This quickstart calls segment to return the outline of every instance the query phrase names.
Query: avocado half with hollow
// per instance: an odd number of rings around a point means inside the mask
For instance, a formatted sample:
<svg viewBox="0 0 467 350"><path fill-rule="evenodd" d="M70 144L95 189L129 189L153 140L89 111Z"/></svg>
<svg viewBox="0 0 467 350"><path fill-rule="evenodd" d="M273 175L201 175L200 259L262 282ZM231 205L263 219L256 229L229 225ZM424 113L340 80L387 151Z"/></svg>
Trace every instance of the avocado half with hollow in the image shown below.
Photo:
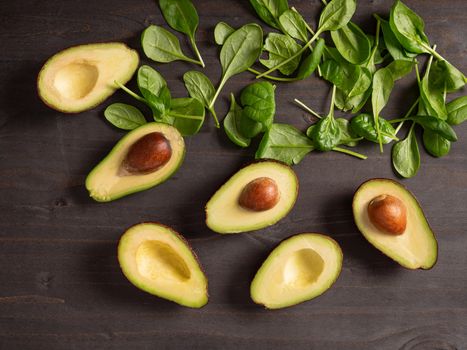
<svg viewBox="0 0 467 350"><path fill-rule="evenodd" d="M437 242L419 203L410 191L397 182L389 179L371 179L360 186L353 197L353 213L356 225L366 239L380 251L403 266L410 269L429 269L435 265L437 258Z"/></svg>
<svg viewBox="0 0 467 350"><path fill-rule="evenodd" d="M206 222L208 227L217 233L237 233L257 230L274 224L287 215L295 203L298 193L298 180L292 168L285 164L275 161L268 160L256 162L244 167L231 177L212 197L206 205Z"/></svg>
<svg viewBox="0 0 467 350"><path fill-rule="evenodd" d="M106 157L90 172L86 179L86 187L91 197L97 201L104 202L111 201L132 193L141 191L157 185L165 181L179 168L183 161L185 153L185 146L183 138L177 129L167 124L153 122L145 124L133 130L126 135L117 143Z"/></svg>
<svg viewBox="0 0 467 350"><path fill-rule="evenodd" d="M324 235L313 233L303 233L291 237L281 242L269 255L256 274L251 284L250 293L254 302L263 305L269 309L277 309L294 305L314 298L325 292L337 279L341 271L343 256L341 248L336 241Z"/></svg>
<svg viewBox="0 0 467 350"><path fill-rule="evenodd" d="M118 258L120 266L124 274L130 282L140 289L156 296L173 301L181 305L194 308L200 308L208 302L207 280L195 255L183 237L169 227L156 223L142 223L129 228L121 237L118 247Z"/></svg>
<svg viewBox="0 0 467 350"><path fill-rule="evenodd" d="M131 49L124 44L115 42L116 43L101 43L82 45L69 48L62 51L49 58L42 68L38 76L37 85L40 98L51 108L67 113L78 113L95 107L115 92L118 88L114 81L124 84L131 79L139 63L139 58L137 52Z"/></svg>

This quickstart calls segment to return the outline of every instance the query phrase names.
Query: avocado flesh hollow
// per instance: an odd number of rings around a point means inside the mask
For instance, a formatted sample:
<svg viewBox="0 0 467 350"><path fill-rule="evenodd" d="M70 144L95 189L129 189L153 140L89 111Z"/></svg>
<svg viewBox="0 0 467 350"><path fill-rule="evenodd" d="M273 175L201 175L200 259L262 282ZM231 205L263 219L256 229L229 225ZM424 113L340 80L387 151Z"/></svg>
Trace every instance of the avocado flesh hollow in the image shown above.
<svg viewBox="0 0 467 350"><path fill-rule="evenodd" d="M229 179L213 196L206 205L206 224L212 230L219 233L237 233L257 230L274 224L285 216L292 208L296 200L298 192L298 180L292 168L282 163L274 161L260 161L251 164L240 170ZM239 199L245 186L252 181L262 177L267 177L275 181L280 194L280 198L276 205L270 209L262 211L253 211L243 208L239 203Z"/></svg>
<svg viewBox="0 0 467 350"><path fill-rule="evenodd" d="M208 302L207 280L196 257L185 240L177 233L170 228L156 223L142 223L129 228L121 238L118 247L118 258L121 269L130 282L140 289L154 295L170 300L187 307L198 308L203 306Z"/></svg>
<svg viewBox="0 0 467 350"><path fill-rule="evenodd" d="M111 201L132 193L141 191L157 185L165 181L179 168L183 161L185 153L185 146L183 138L176 128L166 124L160 123L147 123L133 130L127 134L119 141L105 158L91 171L86 179L86 187L91 197L97 201L104 202ZM169 141L172 153L170 159L163 166L152 172L141 174L132 174L126 171L123 165L128 151L133 144L144 136L154 132L159 132Z"/></svg>
<svg viewBox="0 0 467 350"><path fill-rule="evenodd" d="M255 303L261 304L270 309L277 309L290 306L315 298L328 290L338 277L342 267L343 254L339 246L333 239L323 235L314 233L303 233L291 237L281 242L269 255L256 274L252 282L250 290L251 297Z"/></svg>
<svg viewBox="0 0 467 350"><path fill-rule="evenodd" d="M356 192L353 201L353 212L355 221L357 226L366 239L379 250L403 266L410 269L429 269L436 263L437 255L437 243L434 235L416 198L405 188L400 184L395 181L388 179L372 179L362 184ZM405 204L407 211L407 224L404 233L400 235L391 235L378 229L371 221L368 215L368 205L372 199L382 194L394 196L399 199Z"/></svg>
<svg viewBox="0 0 467 350"><path fill-rule="evenodd" d="M118 88L114 81L124 84L131 79L139 63L139 58L137 52L129 48L124 43L98 43L77 46L66 49L49 58L40 71L37 83L39 96L47 105L56 110L68 113L78 113L95 107L115 92Z"/></svg>

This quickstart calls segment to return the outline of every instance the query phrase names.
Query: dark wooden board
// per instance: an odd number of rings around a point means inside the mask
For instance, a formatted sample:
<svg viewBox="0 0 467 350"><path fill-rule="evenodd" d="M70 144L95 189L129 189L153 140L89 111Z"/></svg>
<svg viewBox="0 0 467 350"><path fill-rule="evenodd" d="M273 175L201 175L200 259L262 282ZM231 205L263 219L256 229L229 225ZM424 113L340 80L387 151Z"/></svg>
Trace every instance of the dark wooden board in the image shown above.
<svg viewBox="0 0 467 350"><path fill-rule="evenodd" d="M467 124L456 128L460 141L454 144L448 157L435 159L422 150L422 166L416 178L402 181L419 199L439 241L439 263L430 271L407 271L369 246L353 224L350 199L359 184L372 177L396 178L390 165L390 146L381 155L373 144L358 147L370 156L366 162L335 153L311 154L296 168L301 188L298 201L292 212L276 226L249 234L222 236L209 231L204 223L203 206L218 186L242 165L252 159L253 151L236 148L209 120L198 135L187 139L187 157L180 171L164 185L111 203L97 204L88 197L83 184L86 175L124 133L112 128L103 118L103 109L113 101L134 102L121 91L93 110L77 115L65 115L45 107L36 96L35 77L47 57L69 46L90 42L123 41L140 51L143 62L157 67L166 78L175 97L186 95L181 79L183 72L197 67L179 62L166 65L153 64L143 57L139 41L140 32L152 22L166 26L154 0L48 1L21 0L0 2L0 194L0 348L5 349L170 349L237 349L241 348L288 349L467 349ZM147 220L164 222L184 234L197 252L209 278L210 303L200 311L184 308L138 291L121 274L116 257L116 243L126 227ZM280 240L292 234L306 231L328 233L340 243L345 254L343 270L336 284L321 297L295 307L269 312L253 304L249 297L249 283L262 260ZM407 1L426 21L427 33L440 52L467 73L466 0L421 0ZM213 27L221 19L235 26L258 20L247 1L208 0L195 2L200 14L199 43L207 65L206 73L217 83L220 75L218 49L213 41ZM291 102L296 96L323 112L328 104L329 85L315 77L306 81L277 87L277 120L291 123L304 130L309 118ZM385 116L400 116L416 96L413 75L397 84ZM355 21L373 32L372 12L387 14L391 1L360 1ZM229 81L217 105L219 117L228 109L228 92L238 92L253 77L246 72ZM314 24L320 1L291 1ZM184 51L191 52L185 38L181 38Z"/></svg>

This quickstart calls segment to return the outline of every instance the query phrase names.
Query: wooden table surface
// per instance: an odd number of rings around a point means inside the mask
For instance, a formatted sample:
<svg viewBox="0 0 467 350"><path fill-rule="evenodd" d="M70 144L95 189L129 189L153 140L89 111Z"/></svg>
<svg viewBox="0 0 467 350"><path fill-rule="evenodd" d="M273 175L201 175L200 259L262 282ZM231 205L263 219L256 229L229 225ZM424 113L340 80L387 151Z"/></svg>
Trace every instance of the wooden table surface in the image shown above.
<svg viewBox="0 0 467 350"><path fill-rule="evenodd" d="M222 236L210 231L204 223L204 205L216 189L241 166L252 159L255 150L237 149L209 119L197 136L186 138L187 156L182 168L164 185L109 203L99 204L90 199L84 187L85 176L124 134L104 121L103 110L112 102L135 102L120 91L95 109L76 115L65 115L45 107L37 97L35 79L46 58L71 45L95 42L123 41L139 51L143 62L157 68L166 78L174 97L187 95L181 80L183 72L198 67L180 62L163 65L144 59L139 40L142 30L151 23L166 25L154 0L113 1L21 0L0 2L0 200L0 348L5 349L238 349L243 348L266 349L467 349L467 123L456 128L459 139L448 156L437 160L421 149L422 165L416 178L400 181L417 195L439 242L438 264L430 271L408 271L384 256L363 239L353 222L350 200L359 183L374 177L397 178L391 169L389 145L381 155L376 144L363 144L357 148L370 156L365 162L333 152L311 154L295 168L300 180L300 195L292 212L275 226L254 233ZM200 310L188 309L141 292L124 278L117 263L116 248L120 236L128 226L144 221L160 221L183 233L198 254L209 279L210 302ZM300 232L322 232L339 241L345 255L342 273L333 287L319 298L291 308L267 312L249 299L249 284L261 262L281 239ZM466 0L406 0L425 20L430 41L463 72L467 72ZM247 0L200 0L195 3L201 18L197 37L207 65L205 72L217 84L221 71L213 35L214 25L222 19L234 26L258 21ZM302 82L277 86L277 120L305 129L310 119L290 101L297 97L324 113L329 100L329 85L315 77ZM398 82L384 116L401 116L417 95L414 75ZM367 30L374 33L373 11L387 16L391 0L360 1L354 19ZM219 116L226 114L230 90L237 93L253 78L248 72L229 80L216 106ZM316 23L320 1L290 1L312 24ZM184 51L192 54L186 40L181 36Z"/></svg>

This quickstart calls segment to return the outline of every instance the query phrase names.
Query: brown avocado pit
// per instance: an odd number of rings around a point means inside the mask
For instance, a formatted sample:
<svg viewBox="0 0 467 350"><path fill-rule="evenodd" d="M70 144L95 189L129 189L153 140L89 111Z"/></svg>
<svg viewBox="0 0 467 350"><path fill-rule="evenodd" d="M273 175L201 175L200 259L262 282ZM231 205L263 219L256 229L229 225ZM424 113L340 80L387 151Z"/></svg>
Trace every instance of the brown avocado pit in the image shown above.
<svg viewBox="0 0 467 350"><path fill-rule="evenodd" d="M277 184L274 180L268 177L260 177L253 180L246 185L240 194L239 201L239 205L248 210L257 211L265 211L271 209L279 202L280 194Z"/></svg>
<svg viewBox="0 0 467 350"><path fill-rule="evenodd" d="M166 164L170 159L172 155L172 149L169 141L161 132L152 132L142 137L138 140L130 147L126 156L122 164L127 171L131 174L145 174L154 172Z"/></svg>
<svg viewBox="0 0 467 350"><path fill-rule="evenodd" d="M383 232L394 235L400 235L404 233L407 225L407 210L405 204L398 198L391 195L383 194L372 199L368 205L368 216L373 225Z"/></svg>

